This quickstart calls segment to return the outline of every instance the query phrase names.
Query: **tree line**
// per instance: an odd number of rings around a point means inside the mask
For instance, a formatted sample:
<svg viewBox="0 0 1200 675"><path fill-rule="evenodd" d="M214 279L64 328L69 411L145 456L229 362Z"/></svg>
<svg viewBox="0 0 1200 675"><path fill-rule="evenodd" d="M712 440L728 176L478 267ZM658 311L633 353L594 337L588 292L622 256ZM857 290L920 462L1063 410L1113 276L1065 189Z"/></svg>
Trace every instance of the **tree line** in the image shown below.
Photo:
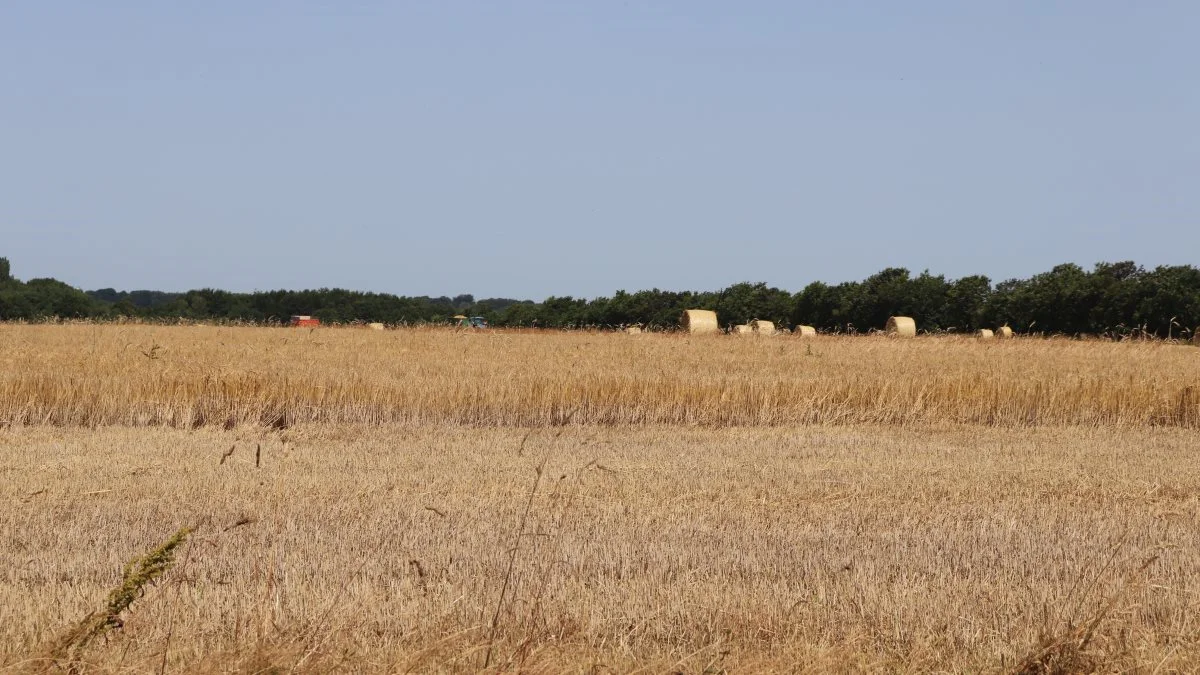
<svg viewBox="0 0 1200 675"><path fill-rule="evenodd" d="M335 289L239 293L204 288L181 293L104 289L85 292L53 279L18 280L12 276L8 260L0 258L0 320L33 320L61 318L228 321L268 324L285 322L293 314L313 315L327 323L380 322L391 324L446 323L456 315L481 316L498 327L605 328L632 325L673 328L684 308L715 309L722 325L742 324L755 319L770 320L781 326L810 325L822 331L854 333L881 328L890 315L914 316L923 331L965 332L1007 325L1018 331L1063 334L1151 335L1165 338L1189 336L1200 324L1200 270L1190 265L1144 268L1133 262L1099 263L1090 270L1068 263L1025 279L1012 279L994 284L984 275L949 279L926 271L914 276L905 268L888 268L861 281L828 284L817 281L794 293L762 283L740 282L718 291L619 291L607 298L550 297L541 302L497 298L476 300L471 294L452 297L413 297Z"/></svg>

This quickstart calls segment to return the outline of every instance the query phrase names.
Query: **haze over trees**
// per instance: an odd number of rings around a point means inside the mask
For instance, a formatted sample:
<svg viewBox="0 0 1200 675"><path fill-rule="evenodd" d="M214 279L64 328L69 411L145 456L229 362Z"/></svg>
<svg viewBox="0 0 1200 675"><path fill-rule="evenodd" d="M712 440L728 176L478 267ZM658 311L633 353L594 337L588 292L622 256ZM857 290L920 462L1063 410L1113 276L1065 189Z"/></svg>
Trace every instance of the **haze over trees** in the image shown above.
<svg viewBox="0 0 1200 675"><path fill-rule="evenodd" d="M0 320L38 320L52 317L106 319L129 317L153 320L183 319L209 321L279 322L294 314L311 314L326 322L441 323L458 314L485 317L495 327L610 327L633 324L674 327L683 308L714 308L723 326L762 318L782 326L811 325L825 331L860 332L882 327L890 315L914 316L923 330L963 332L1006 324L1019 331L1072 334L1148 334L1164 337L1188 336L1200 323L1200 269L1189 265L1145 268L1131 261L1097 264L1090 271L1070 262L1026 279L1012 279L993 284L986 276L975 275L952 279L925 271L915 275L905 268L888 268L861 281L832 284L814 282L795 293L759 282L741 282L717 291L621 290L608 297L587 299L553 295L540 302L500 298L478 299L469 294L447 297L413 297L339 289L289 290L237 293L208 288L175 293L148 290L120 291L109 288L85 292L53 279L33 279L23 282L13 277L8 259L0 258Z"/></svg>

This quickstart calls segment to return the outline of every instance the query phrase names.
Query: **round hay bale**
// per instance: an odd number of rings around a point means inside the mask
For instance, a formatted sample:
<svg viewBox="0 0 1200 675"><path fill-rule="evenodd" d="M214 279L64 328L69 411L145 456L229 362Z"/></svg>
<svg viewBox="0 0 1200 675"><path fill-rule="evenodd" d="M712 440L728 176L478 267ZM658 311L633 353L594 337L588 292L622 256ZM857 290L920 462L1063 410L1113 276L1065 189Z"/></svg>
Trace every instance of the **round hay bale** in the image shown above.
<svg viewBox="0 0 1200 675"><path fill-rule="evenodd" d="M997 336L1003 339L1013 338L1013 332L1011 328L1007 326L1003 326L995 330L997 335Z"/></svg>
<svg viewBox="0 0 1200 675"><path fill-rule="evenodd" d="M742 324L738 325L733 325L731 333L738 335L752 335L754 331L753 326L749 324Z"/></svg>
<svg viewBox="0 0 1200 675"><path fill-rule="evenodd" d="M803 337L815 337L817 334L815 327L804 325L799 325L794 328L793 334Z"/></svg>
<svg viewBox="0 0 1200 675"><path fill-rule="evenodd" d="M775 335L776 331L775 325L770 321L756 320L750 323L755 334L765 336L771 336Z"/></svg>
<svg viewBox="0 0 1200 675"><path fill-rule="evenodd" d="M977 336L981 339L994 339L994 332L989 329L979 329L977 332Z"/></svg>
<svg viewBox="0 0 1200 675"><path fill-rule="evenodd" d="M383 323L379 323L371 323L367 324L367 327L372 330L380 331L385 330L385 326Z"/></svg>
<svg viewBox="0 0 1200 675"><path fill-rule="evenodd" d="M915 320L909 317L897 316L893 316L888 319L885 330L888 335L907 338L916 337L917 331Z"/></svg>
<svg viewBox="0 0 1200 675"><path fill-rule="evenodd" d="M720 331L717 316L715 312L710 310L696 309L688 309L683 312L680 321L682 329L688 333L695 334L717 333Z"/></svg>
<svg viewBox="0 0 1200 675"><path fill-rule="evenodd" d="M625 334L640 334L644 331L640 326L629 326L624 329Z"/></svg>
<svg viewBox="0 0 1200 675"><path fill-rule="evenodd" d="M1200 346L1200 327L1196 327L1198 328L1193 332L1193 335L1190 342L1194 345Z"/></svg>

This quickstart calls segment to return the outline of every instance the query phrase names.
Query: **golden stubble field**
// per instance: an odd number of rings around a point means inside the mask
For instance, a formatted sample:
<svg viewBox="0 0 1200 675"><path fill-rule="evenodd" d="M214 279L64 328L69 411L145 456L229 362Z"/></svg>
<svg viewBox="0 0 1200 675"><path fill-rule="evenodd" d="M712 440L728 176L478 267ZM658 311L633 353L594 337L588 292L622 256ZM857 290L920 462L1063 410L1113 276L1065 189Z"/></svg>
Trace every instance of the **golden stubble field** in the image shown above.
<svg viewBox="0 0 1200 675"><path fill-rule="evenodd" d="M1200 668L1200 405L1190 387L1200 380L1200 350L1182 346L1027 340L985 343L955 338L697 339L686 336L270 329L73 325L0 328L0 671L69 669L81 672L444 671L604 672L1053 671L1193 672ZM171 569L121 616L123 624L65 659L54 647L121 582L121 568L186 526L196 528Z"/></svg>

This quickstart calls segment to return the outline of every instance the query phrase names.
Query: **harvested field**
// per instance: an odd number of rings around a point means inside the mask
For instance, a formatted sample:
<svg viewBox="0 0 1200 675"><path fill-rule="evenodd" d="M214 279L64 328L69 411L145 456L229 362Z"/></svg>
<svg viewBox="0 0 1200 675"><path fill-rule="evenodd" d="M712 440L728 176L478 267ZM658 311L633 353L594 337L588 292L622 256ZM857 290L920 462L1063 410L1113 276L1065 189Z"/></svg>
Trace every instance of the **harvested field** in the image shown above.
<svg viewBox="0 0 1200 675"><path fill-rule="evenodd" d="M1200 667L1200 465L1195 459L1200 412L1200 350L1180 344L816 336L805 340L744 340L722 336L456 331L47 325L0 327L0 671L36 671L51 665L83 672L672 672L851 671L1192 672ZM104 605L128 561L156 548L182 527L196 527L159 583L145 586L95 641L73 650L71 628Z"/></svg>
<svg viewBox="0 0 1200 675"><path fill-rule="evenodd" d="M102 601L124 562L187 524L200 526L177 570L136 604L119 636L90 650L86 658L105 670L154 671L166 655L170 669L344 668L383 671L480 670L498 605L492 665L535 672L658 671L829 669L990 671L1015 665L1045 637L1062 638L1099 616L1094 636L1078 656L1102 670L1200 668L1200 469L1191 432L1062 430L726 429L667 428L546 430L433 428L402 431L323 425L279 433L124 429L29 429L4 433L0 522L0 664L16 665ZM524 510L542 461L546 467L532 500L504 600L499 599Z"/></svg>

